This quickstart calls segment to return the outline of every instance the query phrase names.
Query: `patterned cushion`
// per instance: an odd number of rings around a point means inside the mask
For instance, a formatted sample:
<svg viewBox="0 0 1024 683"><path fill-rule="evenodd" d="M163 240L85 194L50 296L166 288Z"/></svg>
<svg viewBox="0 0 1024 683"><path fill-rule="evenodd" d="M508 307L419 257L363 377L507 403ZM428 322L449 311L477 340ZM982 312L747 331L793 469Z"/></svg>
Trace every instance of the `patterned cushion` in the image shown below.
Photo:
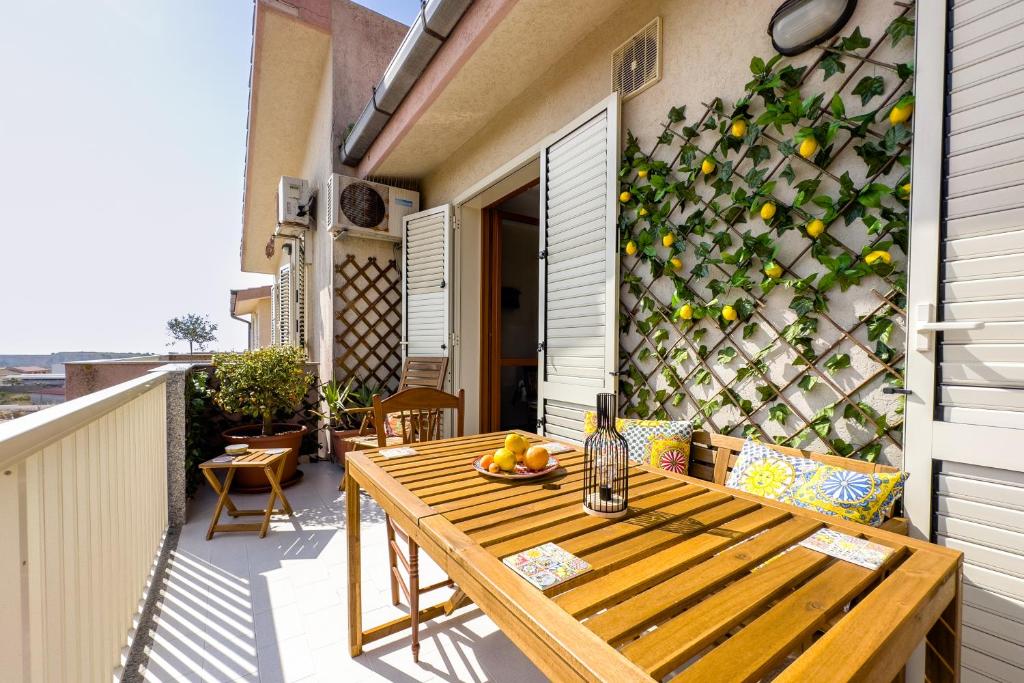
<svg viewBox="0 0 1024 683"><path fill-rule="evenodd" d="M690 443L671 440L658 439L652 442L650 464L653 467L684 475L688 473L688 464L690 452Z"/></svg>
<svg viewBox="0 0 1024 683"><path fill-rule="evenodd" d="M747 439L726 482L726 486L789 504L872 526L879 526L884 522L893 504L902 493L907 473L861 473L804 458L785 455L763 444Z"/></svg>
<svg viewBox="0 0 1024 683"><path fill-rule="evenodd" d="M688 459L692 425L688 420L648 420L616 418L616 429L627 441L629 457L632 462L639 464L652 463L652 448L655 441L667 441L673 444L677 450L685 452ZM584 428L585 434L589 435L596 431L597 425L596 413L589 411L585 415Z"/></svg>

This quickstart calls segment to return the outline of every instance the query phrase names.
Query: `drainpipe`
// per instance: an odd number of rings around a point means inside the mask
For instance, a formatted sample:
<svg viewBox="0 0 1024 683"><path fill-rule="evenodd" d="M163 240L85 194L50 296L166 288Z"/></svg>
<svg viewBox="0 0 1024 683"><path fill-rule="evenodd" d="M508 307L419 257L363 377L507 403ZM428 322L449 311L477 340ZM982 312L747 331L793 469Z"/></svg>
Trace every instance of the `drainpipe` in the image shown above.
<svg viewBox="0 0 1024 683"><path fill-rule="evenodd" d="M339 150L343 165L352 166L358 164L445 41L473 0L427 0L421 4L421 10L385 71L379 83L375 86L369 103L365 106Z"/></svg>
<svg viewBox="0 0 1024 683"><path fill-rule="evenodd" d="M234 312L237 299L238 290L230 290L230 298L229 311L230 317L247 325L247 346L250 351L252 348L252 322L242 317L236 316Z"/></svg>

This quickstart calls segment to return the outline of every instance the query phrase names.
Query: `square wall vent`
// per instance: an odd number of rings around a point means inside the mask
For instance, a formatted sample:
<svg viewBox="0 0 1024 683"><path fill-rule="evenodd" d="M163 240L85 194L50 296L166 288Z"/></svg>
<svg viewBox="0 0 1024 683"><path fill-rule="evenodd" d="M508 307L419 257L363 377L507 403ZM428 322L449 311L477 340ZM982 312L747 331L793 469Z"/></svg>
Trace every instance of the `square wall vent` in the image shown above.
<svg viewBox="0 0 1024 683"><path fill-rule="evenodd" d="M611 67L612 90L619 92L623 100L629 99L645 90L659 81L661 77L661 47L662 37L661 18L657 17L612 52Z"/></svg>

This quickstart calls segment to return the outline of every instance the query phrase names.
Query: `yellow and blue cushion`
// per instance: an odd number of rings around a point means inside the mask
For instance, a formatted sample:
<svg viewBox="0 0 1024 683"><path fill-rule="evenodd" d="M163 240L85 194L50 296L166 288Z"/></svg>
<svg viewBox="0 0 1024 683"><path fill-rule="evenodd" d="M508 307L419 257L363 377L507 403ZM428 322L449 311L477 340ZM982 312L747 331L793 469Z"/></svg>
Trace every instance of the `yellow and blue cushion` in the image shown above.
<svg viewBox="0 0 1024 683"><path fill-rule="evenodd" d="M649 464L675 472L686 473L690 450L690 440L693 429L689 420L646 420L623 418L616 418L616 430L626 439L630 461L639 464ZM588 435L596 431L597 425L596 413L589 411L585 414L584 432Z"/></svg>
<svg viewBox="0 0 1024 683"><path fill-rule="evenodd" d="M737 459L736 465L727 479L726 486L782 502L864 524L878 526L883 523L896 500L902 495L907 473L866 473L853 471L804 458L785 455L763 444L747 439Z"/></svg>

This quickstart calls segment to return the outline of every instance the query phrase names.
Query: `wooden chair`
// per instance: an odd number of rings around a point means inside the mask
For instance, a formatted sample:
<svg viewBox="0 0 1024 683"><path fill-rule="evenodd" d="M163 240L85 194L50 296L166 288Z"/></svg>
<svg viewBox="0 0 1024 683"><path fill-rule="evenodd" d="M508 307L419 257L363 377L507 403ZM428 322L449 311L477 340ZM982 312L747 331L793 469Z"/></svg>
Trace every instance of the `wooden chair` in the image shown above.
<svg viewBox="0 0 1024 683"><path fill-rule="evenodd" d="M406 359L401 376L398 392L413 388L432 388L438 390L443 389L449 360L447 357L411 357ZM367 450L378 447L374 420L373 405L368 407L347 409L346 413L353 415L363 415L357 435L344 439L350 450ZM401 441L393 436L390 445L398 445Z"/></svg>
<svg viewBox="0 0 1024 683"><path fill-rule="evenodd" d="M455 396L433 388L418 387L405 390L383 399L378 395L374 397L373 410L379 448L390 444L385 428L389 416L396 416L403 445L442 439L443 414L447 409L453 412L454 436L461 437L464 433L464 412L465 400L464 389ZM388 546L392 603L398 606L400 589L409 603L413 660L418 662L419 648L418 628L420 619L419 598L421 594L454 585L450 578L425 587L419 585L418 545L387 514L385 518ZM398 537L407 544L407 554L403 553ZM434 614L442 607L438 605L424 611ZM407 582L399 570L400 562L408 576ZM451 601L444 611L449 613L454 608Z"/></svg>
<svg viewBox="0 0 1024 683"><path fill-rule="evenodd" d="M724 486L729 472L734 468L739 453L746 439L697 430L692 436L689 475ZM768 444L773 449L787 455L806 458L844 469L865 473L894 473L900 470L895 467L794 448ZM880 528L905 535L909 532L908 520L904 517L891 516Z"/></svg>

